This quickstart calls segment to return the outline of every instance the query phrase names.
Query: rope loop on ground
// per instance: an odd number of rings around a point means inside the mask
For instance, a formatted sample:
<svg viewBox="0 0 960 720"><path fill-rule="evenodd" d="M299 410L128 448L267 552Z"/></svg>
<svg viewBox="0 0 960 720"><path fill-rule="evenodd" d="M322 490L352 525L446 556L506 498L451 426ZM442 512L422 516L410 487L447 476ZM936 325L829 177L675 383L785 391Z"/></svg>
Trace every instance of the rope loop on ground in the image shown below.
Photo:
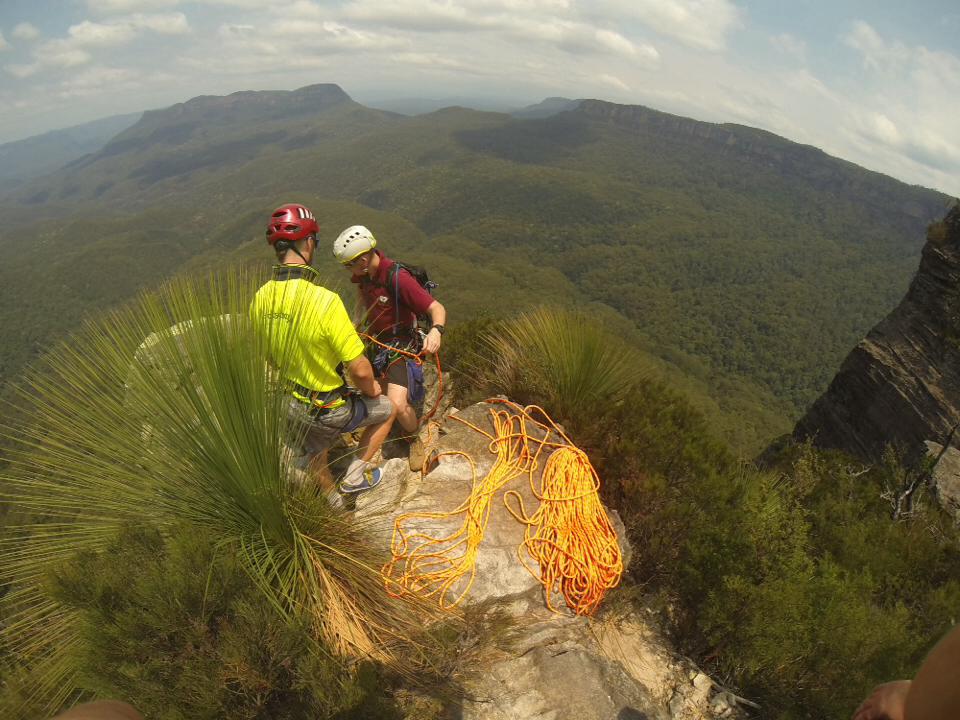
<svg viewBox="0 0 960 720"><path fill-rule="evenodd" d="M585 452L575 446L543 409L537 406L522 407L504 399L490 399L492 434L457 416L450 416L490 439L489 449L497 457L492 468L483 478L478 478L474 459L462 451L447 451L440 455L459 455L469 460L472 476L470 493L461 505L448 512L411 512L396 518L391 546L392 557L382 571L387 590L392 596L416 595L435 598L442 609L454 608L468 593L476 577L476 558L489 520L493 497L507 483L521 475L527 475L530 488L540 505L532 515L526 515L521 495L515 489L504 492L503 501L510 514L525 526L524 537L517 550L520 563L543 584L547 606L555 612L554 595L561 594L567 606L577 615L589 615L596 611L606 592L618 584L623 574L622 556L616 534L599 497L600 481ZM463 516L458 529L436 536L407 528L424 520L453 518ZM536 477L543 456L546 460L537 486Z"/></svg>

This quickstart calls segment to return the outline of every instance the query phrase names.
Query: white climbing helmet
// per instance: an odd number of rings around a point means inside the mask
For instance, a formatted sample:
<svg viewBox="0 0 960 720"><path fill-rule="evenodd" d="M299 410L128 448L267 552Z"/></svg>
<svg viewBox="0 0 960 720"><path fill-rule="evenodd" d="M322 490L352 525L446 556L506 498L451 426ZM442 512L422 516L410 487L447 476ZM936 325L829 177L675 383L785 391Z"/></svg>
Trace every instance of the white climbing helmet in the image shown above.
<svg viewBox="0 0 960 720"><path fill-rule="evenodd" d="M354 225L341 232L334 242L333 253L336 259L342 264L347 263L376 247L376 239L367 227L360 225Z"/></svg>

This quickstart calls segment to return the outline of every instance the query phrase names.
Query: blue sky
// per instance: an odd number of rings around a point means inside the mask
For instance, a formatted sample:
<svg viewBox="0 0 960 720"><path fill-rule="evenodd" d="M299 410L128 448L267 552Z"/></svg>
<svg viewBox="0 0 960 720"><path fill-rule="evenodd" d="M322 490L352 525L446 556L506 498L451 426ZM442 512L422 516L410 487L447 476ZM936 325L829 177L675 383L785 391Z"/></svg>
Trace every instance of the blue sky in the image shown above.
<svg viewBox="0 0 960 720"><path fill-rule="evenodd" d="M909 182L960 194L960 5L955 0L875 1L599 0L344 0L4 0L0 6L0 143L109 115L165 106L201 94L220 94L249 89L290 89L317 82L336 82L361 103L401 97L489 97L527 105L548 96L591 97L647 106L709 121L734 122L760 127Z"/></svg>

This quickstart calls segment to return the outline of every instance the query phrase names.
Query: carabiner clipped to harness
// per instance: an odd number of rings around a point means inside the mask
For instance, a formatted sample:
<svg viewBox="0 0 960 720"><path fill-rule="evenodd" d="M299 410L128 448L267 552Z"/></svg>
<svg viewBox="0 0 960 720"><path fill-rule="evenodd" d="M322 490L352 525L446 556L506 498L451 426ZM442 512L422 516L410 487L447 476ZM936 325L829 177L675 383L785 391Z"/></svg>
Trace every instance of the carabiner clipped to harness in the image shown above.
<svg viewBox="0 0 960 720"><path fill-rule="evenodd" d="M393 350L386 347L379 347L373 357L371 361L375 377L380 377L385 373L392 360Z"/></svg>

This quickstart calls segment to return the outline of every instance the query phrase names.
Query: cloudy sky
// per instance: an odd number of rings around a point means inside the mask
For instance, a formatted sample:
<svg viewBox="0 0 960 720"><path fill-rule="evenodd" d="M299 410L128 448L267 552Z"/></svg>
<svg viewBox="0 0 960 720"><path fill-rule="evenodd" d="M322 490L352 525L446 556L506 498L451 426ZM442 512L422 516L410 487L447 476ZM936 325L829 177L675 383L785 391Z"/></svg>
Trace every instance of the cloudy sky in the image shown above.
<svg viewBox="0 0 960 720"><path fill-rule="evenodd" d="M589 97L647 106L704 120L741 123L760 127L906 181L960 195L960 8L958 0L555 0L23 0L0 0L0 143L109 115L165 106L201 94L224 94L245 89L291 89L317 82L336 82L361 103L394 98L479 97L529 105L548 96Z"/></svg>

